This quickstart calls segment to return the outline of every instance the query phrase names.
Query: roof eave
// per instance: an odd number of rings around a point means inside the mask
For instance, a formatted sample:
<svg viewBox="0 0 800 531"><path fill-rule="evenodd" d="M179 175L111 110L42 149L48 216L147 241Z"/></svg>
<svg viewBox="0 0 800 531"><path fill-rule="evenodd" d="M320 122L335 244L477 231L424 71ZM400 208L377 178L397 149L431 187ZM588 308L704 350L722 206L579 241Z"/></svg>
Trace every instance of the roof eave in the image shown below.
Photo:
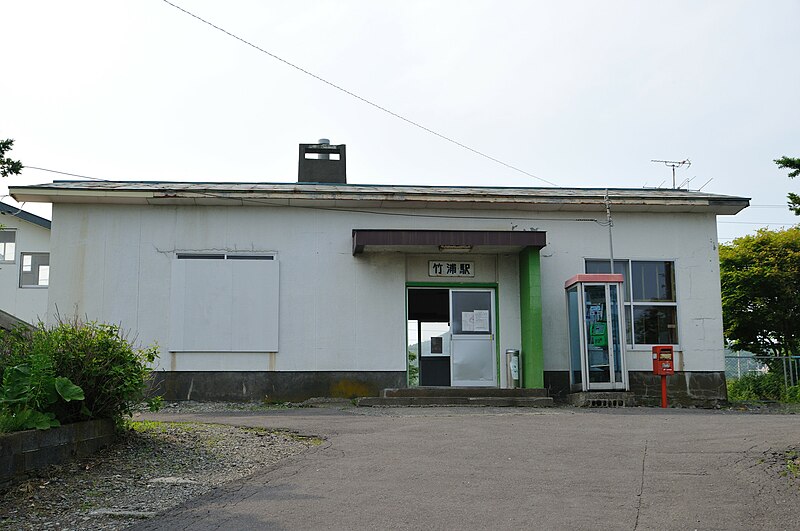
<svg viewBox="0 0 800 531"><path fill-rule="evenodd" d="M297 189L229 191L211 190L181 190L165 188L154 190L126 190L68 189L43 186L10 188L11 197L21 202L47 202L54 203L179 205L202 206L233 205L258 206L323 206L327 208L379 208L517 210L546 211L603 211L605 207L603 194L579 197L573 194L555 194L548 196L529 196L492 193L470 194L417 193L376 191L320 190ZM723 196L714 199L706 196L692 197L675 197L611 196L612 211L649 212L704 212L722 215L734 215L749 206L749 199Z"/></svg>

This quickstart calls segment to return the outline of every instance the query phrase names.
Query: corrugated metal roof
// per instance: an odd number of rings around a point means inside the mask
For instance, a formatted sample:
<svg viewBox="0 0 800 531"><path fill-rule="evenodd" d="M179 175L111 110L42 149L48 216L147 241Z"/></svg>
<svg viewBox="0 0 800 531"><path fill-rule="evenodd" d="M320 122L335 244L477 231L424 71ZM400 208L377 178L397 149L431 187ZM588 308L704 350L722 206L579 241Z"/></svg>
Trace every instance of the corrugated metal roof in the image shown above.
<svg viewBox="0 0 800 531"><path fill-rule="evenodd" d="M10 193L19 201L173 204L193 204L200 205L227 204L312 205L338 207L348 206L390 208L509 208L523 210L602 210L606 188L476 187L342 184L227 182L196 183L192 182L75 181L57 181L51 184L12 187ZM608 188L608 196L616 209L644 211L702 211L723 214L734 214L749 205L749 198L721 195L678 189L654 189Z"/></svg>

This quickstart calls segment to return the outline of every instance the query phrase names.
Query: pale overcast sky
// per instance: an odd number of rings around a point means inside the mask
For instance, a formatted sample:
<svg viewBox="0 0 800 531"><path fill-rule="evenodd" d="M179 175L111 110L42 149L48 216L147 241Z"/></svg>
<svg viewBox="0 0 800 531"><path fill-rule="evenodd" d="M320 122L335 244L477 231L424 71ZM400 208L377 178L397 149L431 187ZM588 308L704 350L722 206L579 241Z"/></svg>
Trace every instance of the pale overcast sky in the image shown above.
<svg viewBox="0 0 800 531"><path fill-rule="evenodd" d="M723 242L770 222L773 229L799 221L785 208L786 192L800 188L771 162L782 155L800 157L800 31L800 1L510 1L298 2L174 0L176 4L275 54L357 94L440 133L563 187L671 187L670 169L650 159L692 160L691 168L677 171L679 183L690 177L689 187L715 193L751 197L753 206L736 217L720 217L719 236ZM3 52L0 92L0 138L15 138L12 156L29 165L113 180L256 181L295 182L298 145L326 137L347 145L349 183L498 186L538 186L546 184L473 154L362 103L186 15L161 0L115 1L73 1L1 0L0 5L0 48ZM7 194L7 185L42 183L65 177L27 168L20 177L0 181L0 194ZM47 209L29 203L25 208L47 216Z"/></svg>

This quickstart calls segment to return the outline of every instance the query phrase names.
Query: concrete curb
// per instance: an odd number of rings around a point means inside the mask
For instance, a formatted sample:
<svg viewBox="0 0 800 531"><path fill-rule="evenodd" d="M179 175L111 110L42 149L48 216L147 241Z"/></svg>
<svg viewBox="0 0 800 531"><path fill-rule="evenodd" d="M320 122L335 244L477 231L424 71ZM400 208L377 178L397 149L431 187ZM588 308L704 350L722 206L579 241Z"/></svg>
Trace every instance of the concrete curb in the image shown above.
<svg viewBox="0 0 800 531"><path fill-rule="evenodd" d="M116 436L114 421L110 419L101 419L70 424L47 430L30 430L0 435L0 487L8 484L15 478L54 464L62 464L74 458L87 456L112 443Z"/></svg>

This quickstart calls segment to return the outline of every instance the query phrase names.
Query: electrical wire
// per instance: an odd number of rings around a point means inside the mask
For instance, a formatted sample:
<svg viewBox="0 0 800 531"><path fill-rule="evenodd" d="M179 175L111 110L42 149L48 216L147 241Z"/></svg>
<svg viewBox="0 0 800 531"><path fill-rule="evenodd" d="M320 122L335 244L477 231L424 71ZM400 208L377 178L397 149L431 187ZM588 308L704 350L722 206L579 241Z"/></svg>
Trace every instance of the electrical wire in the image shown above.
<svg viewBox="0 0 800 531"><path fill-rule="evenodd" d="M357 94L275 54L256 45L173 3L168 0L161 0L165 3L209 26L267 55L272 58L337 90L362 102L437 137L480 156L525 175L553 186L559 186L554 183L471 147L425 126Z"/></svg>

